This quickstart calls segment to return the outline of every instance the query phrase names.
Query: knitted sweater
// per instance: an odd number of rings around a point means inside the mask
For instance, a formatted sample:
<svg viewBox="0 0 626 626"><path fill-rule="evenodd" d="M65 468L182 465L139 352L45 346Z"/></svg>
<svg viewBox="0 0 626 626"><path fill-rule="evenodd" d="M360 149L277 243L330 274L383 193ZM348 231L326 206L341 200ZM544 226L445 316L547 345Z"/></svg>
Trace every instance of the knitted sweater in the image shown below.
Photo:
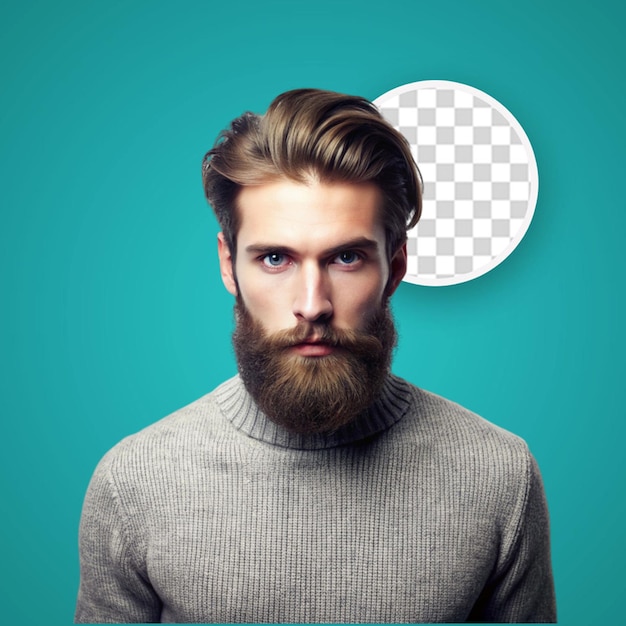
<svg viewBox="0 0 626 626"><path fill-rule="evenodd" d="M357 420L331 435L296 436L270 422L256 407L237 376L213 392L118 444L100 461L87 491L80 528L81 577L76 622L370 622L555 621L555 604L550 561L548 519L540 475L524 441L458 406L390 375L380 400Z"/></svg>

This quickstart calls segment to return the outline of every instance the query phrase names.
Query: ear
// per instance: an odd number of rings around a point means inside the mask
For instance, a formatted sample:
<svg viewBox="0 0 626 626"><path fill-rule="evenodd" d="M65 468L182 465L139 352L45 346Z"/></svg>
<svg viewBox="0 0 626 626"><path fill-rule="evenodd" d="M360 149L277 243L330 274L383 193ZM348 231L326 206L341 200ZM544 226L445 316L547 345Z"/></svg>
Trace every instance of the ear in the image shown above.
<svg viewBox="0 0 626 626"><path fill-rule="evenodd" d="M225 240L223 233L219 232L217 237L218 241L218 253L221 275L223 283L230 294L236 297L238 292L233 265L234 261L229 247Z"/></svg>
<svg viewBox="0 0 626 626"><path fill-rule="evenodd" d="M407 270L407 247L405 242L402 246L400 246L392 257L390 263L390 273L387 285L386 296L389 297L393 294L399 285Z"/></svg>

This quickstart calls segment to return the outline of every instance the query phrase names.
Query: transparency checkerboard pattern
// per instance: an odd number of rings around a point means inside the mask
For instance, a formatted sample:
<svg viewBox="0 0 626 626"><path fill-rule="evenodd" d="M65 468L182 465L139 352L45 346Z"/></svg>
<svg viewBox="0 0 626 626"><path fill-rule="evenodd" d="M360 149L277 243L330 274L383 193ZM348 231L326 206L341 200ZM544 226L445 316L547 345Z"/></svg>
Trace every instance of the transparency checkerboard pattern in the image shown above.
<svg viewBox="0 0 626 626"><path fill-rule="evenodd" d="M420 222L408 235L408 270L404 280L415 284L436 286L456 284L476 278L497 266L513 251L526 233L534 212L538 190L538 171L532 147L522 127L506 108L490 96L470 86L448 81L421 81L396 88L374 100L384 117L407 138L424 182L423 210Z"/></svg>

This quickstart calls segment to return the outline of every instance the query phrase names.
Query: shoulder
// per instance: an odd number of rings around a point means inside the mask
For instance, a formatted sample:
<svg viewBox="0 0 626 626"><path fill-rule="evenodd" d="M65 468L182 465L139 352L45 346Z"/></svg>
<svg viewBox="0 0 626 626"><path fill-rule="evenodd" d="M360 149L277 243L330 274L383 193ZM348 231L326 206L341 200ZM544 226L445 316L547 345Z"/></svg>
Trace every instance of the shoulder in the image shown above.
<svg viewBox="0 0 626 626"><path fill-rule="evenodd" d="M188 404L137 432L124 438L113 450L120 452L137 447L173 443L183 443L201 437L209 437L218 434L221 424L218 418L221 413L219 402L219 397L221 390L228 387L235 378L227 381L209 393Z"/></svg>
<svg viewBox="0 0 626 626"><path fill-rule="evenodd" d="M200 455L217 446L229 435L230 431L222 414L218 399L220 391L232 383L232 378L207 394L137 432L126 437L110 449L98 463L92 480L104 480L118 485L147 482L154 478L154 475L175 467L186 461L190 463L197 461Z"/></svg>
<svg viewBox="0 0 626 626"><path fill-rule="evenodd" d="M506 449L524 455L528 454L528 447L522 438L491 422L474 412L457 403L406 382L411 394L411 404L403 424L406 436L428 442L440 448L488 448Z"/></svg>
<svg viewBox="0 0 626 626"><path fill-rule="evenodd" d="M524 501L532 484L539 476L537 466L527 444L522 438L487 420L457 403L407 383L411 396L410 405L404 417L392 430L394 446L419 459L422 467L436 468L437 473L462 489L469 488L470 484L491 490L495 502L498 498L515 499L519 505Z"/></svg>

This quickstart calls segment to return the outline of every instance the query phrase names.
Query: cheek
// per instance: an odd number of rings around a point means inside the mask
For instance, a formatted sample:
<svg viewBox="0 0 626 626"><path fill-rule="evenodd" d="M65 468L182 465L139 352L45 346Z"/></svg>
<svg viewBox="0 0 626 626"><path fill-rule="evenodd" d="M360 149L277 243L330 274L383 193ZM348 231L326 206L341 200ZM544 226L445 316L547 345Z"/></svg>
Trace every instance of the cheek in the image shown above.
<svg viewBox="0 0 626 626"><path fill-rule="evenodd" d="M285 289L278 288L274 285L269 285L261 280L247 280L242 276L239 281L239 297L252 317L264 327L266 331L271 332L284 329L292 325L290 312L291 308L288 301L288 295Z"/></svg>
<svg viewBox="0 0 626 626"><path fill-rule="evenodd" d="M385 289L385 284L380 274L356 282L344 285L337 285L333 304L336 321L341 324L342 320L348 326L359 326L369 321L373 313L378 311L381 306Z"/></svg>

